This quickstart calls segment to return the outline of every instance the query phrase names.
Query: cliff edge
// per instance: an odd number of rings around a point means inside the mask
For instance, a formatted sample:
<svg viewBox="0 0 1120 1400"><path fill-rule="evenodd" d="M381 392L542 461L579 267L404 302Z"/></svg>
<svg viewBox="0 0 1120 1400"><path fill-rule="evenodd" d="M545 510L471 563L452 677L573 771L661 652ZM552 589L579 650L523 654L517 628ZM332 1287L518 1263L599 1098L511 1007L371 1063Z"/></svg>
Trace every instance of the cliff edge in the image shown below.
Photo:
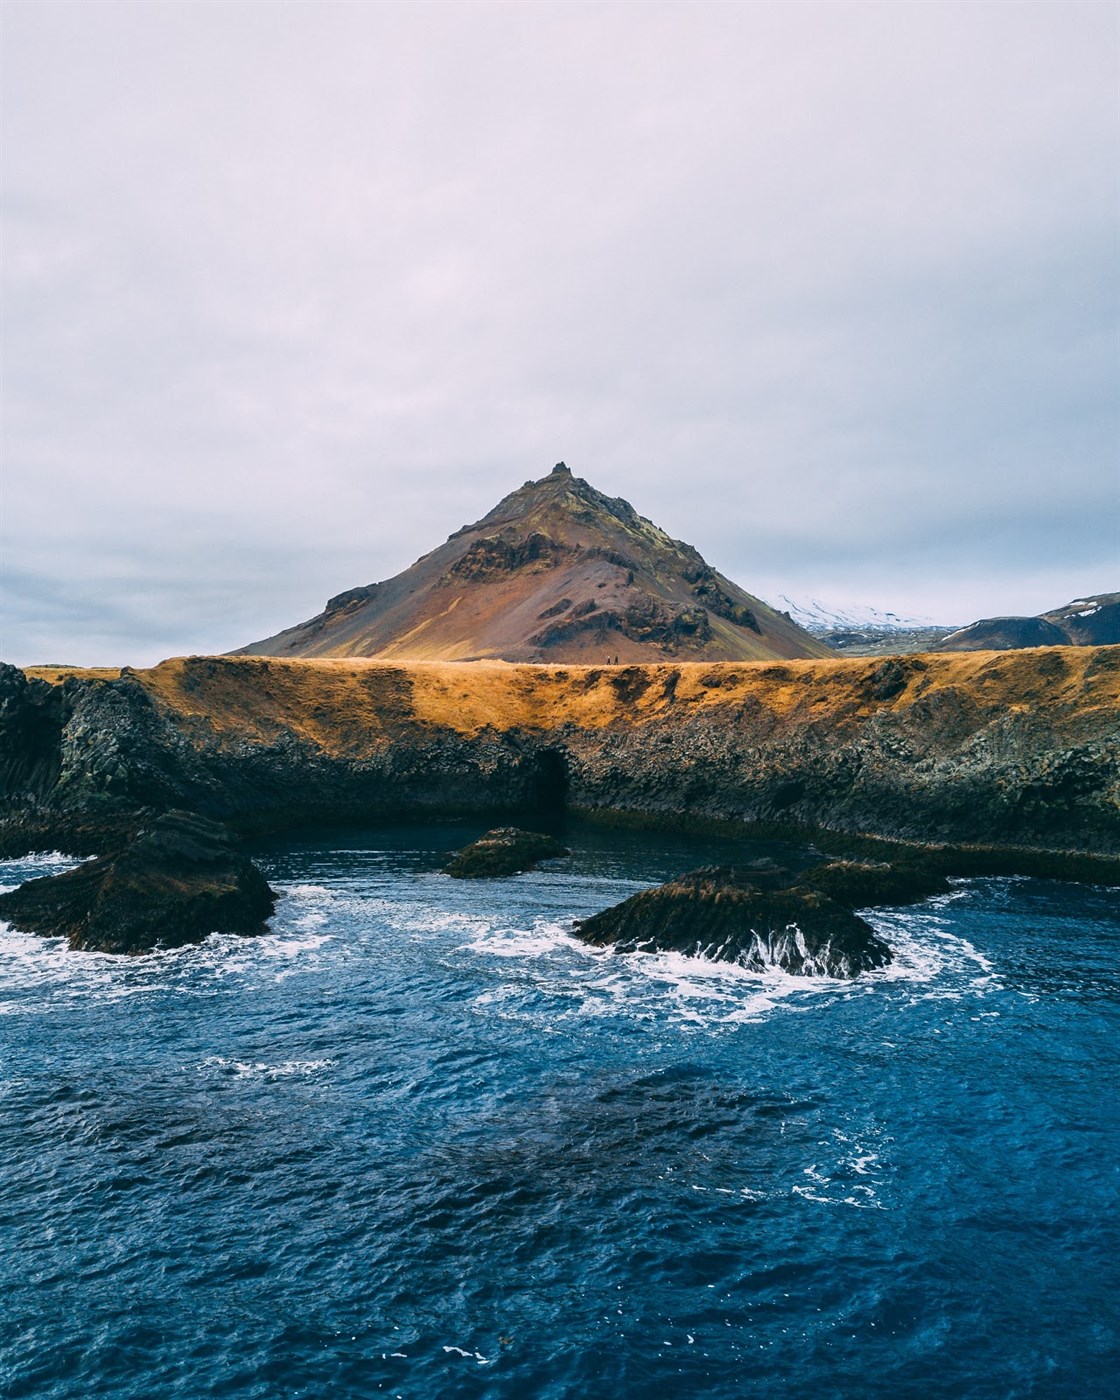
<svg viewBox="0 0 1120 1400"><path fill-rule="evenodd" d="M743 664L674 663L645 666L565 667L191 657L109 679L75 672L31 674L0 666L1 850L30 849L58 832L96 852L98 824L127 822L134 811L186 808L248 830L390 817L571 809L659 823L722 821L936 842L1120 855L1120 647Z"/></svg>

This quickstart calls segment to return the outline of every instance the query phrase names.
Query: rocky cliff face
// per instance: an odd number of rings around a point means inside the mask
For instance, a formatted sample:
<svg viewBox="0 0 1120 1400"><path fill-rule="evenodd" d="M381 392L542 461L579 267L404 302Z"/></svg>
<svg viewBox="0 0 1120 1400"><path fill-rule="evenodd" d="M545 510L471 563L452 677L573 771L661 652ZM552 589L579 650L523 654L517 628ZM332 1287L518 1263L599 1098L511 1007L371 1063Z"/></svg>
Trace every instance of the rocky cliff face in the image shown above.
<svg viewBox="0 0 1120 1400"><path fill-rule="evenodd" d="M142 809L182 807L249 829L391 816L575 808L657 821L720 820L893 837L1120 854L1120 648L1059 648L1007 653L761 664L552 667L188 658L110 680L72 677L50 693L3 667L5 735L21 735L2 771L0 849L42 844L63 829L72 850L86 826L95 851L97 825Z"/></svg>
<svg viewBox="0 0 1120 1400"><path fill-rule="evenodd" d="M560 464L544 479L525 483L478 522L456 532L447 542L392 579L339 593L316 618L244 648L241 654L292 657L374 656L404 660L457 660L492 658L528 662L649 662L667 658L726 660L828 656L831 650L790 620L712 569L694 548L675 540L638 514L627 501L605 495Z"/></svg>

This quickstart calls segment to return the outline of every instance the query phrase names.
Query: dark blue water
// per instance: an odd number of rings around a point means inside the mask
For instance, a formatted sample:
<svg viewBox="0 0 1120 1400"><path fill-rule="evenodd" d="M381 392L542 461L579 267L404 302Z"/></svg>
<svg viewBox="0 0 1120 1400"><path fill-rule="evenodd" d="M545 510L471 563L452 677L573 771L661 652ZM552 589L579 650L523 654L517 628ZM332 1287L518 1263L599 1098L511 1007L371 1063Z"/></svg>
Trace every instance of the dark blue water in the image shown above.
<svg viewBox="0 0 1120 1400"><path fill-rule="evenodd" d="M67 952L59 943L3 932L0 971L0 1250L0 1392L7 1397L548 1397L1105 1397L1120 1371L1118 1109L1120 895L1030 880L976 880L922 906L872 916L899 956L893 969L849 984L754 975L675 957L591 953L564 936L566 921L728 850L717 844L574 829L572 862L507 882L453 882L437 873L443 851L478 833L445 827L273 848L263 859L283 898L272 935L129 960ZM0 866L4 885L51 867L41 860Z"/></svg>

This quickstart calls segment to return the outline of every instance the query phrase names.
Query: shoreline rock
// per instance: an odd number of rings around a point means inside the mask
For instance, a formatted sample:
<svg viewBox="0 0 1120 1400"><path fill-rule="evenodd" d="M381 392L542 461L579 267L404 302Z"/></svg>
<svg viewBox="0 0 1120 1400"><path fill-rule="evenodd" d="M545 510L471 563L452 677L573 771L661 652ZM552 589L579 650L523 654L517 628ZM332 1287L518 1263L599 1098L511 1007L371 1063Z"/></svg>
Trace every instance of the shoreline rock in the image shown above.
<svg viewBox="0 0 1120 1400"><path fill-rule="evenodd" d="M948 893L951 888L945 873L916 858L895 863L878 862L836 861L823 864L806 871L800 878L800 883L824 895L839 905L852 910L877 906L909 904L919 902L934 895Z"/></svg>
<svg viewBox="0 0 1120 1400"><path fill-rule="evenodd" d="M539 861L569 855L570 851L552 836L511 827L491 829L479 839L460 850L444 868L444 873L460 879L501 878L534 869Z"/></svg>
<svg viewBox="0 0 1120 1400"><path fill-rule="evenodd" d="M26 932L67 938L72 949L133 954L203 941L212 932L255 935L266 931L266 922L273 912L276 896L252 862L240 852L235 839L225 826L190 813L174 810L154 819L117 853L93 859L60 875L32 879L0 897L0 917Z"/></svg>
<svg viewBox="0 0 1120 1400"><path fill-rule="evenodd" d="M573 934L584 942L622 952L671 951L731 963L757 973L778 968L791 974L851 978L891 963L892 952L868 924L845 905L804 884L774 887L777 877L771 870L703 866L577 923Z"/></svg>

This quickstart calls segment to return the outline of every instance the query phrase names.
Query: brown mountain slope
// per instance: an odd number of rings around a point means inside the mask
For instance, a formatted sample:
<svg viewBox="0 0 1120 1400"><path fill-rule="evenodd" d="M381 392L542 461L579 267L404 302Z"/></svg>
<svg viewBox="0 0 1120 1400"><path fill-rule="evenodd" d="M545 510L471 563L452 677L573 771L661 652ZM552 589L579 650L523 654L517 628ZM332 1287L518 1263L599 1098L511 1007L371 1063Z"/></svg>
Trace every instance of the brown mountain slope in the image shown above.
<svg viewBox="0 0 1120 1400"><path fill-rule="evenodd" d="M316 618L240 649L236 654L293 657L379 657L406 660L501 659L518 662L653 662L665 659L725 661L830 656L830 648L711 568L694 548L671 538L621 499L604 496L561 463L546 477L515 490L477 523L463 528L395 578L337 595Z"/></svg>

